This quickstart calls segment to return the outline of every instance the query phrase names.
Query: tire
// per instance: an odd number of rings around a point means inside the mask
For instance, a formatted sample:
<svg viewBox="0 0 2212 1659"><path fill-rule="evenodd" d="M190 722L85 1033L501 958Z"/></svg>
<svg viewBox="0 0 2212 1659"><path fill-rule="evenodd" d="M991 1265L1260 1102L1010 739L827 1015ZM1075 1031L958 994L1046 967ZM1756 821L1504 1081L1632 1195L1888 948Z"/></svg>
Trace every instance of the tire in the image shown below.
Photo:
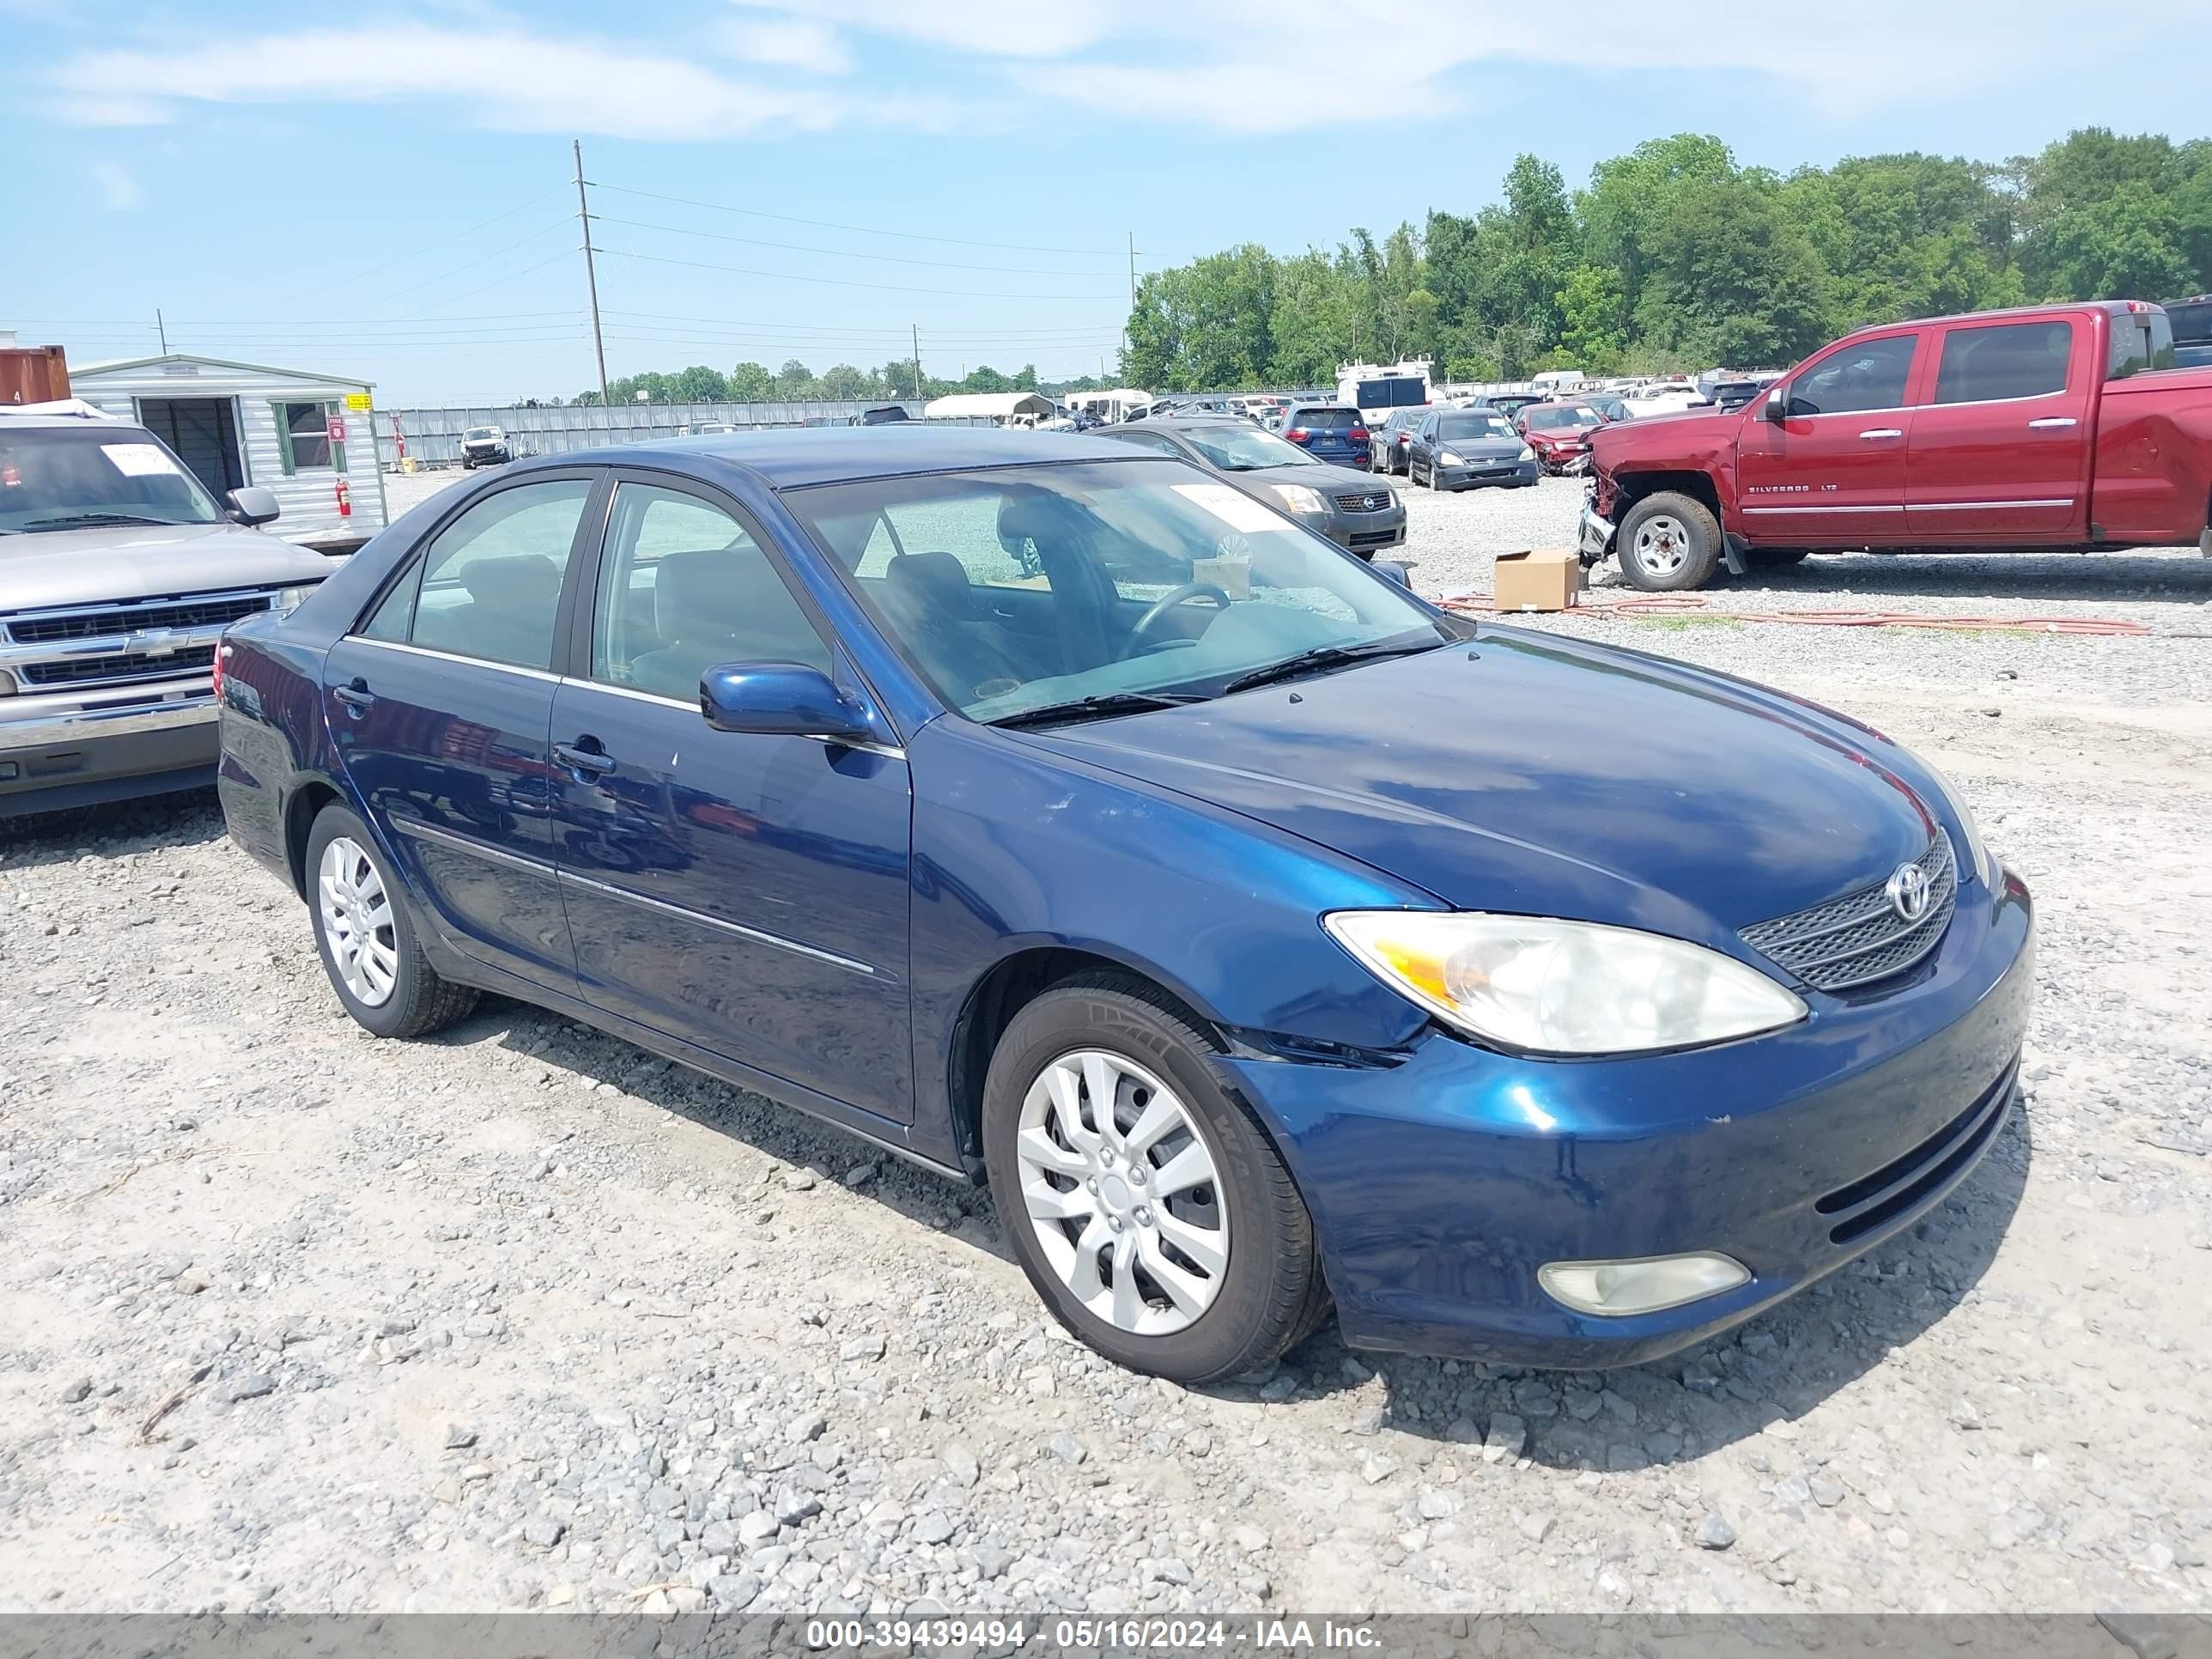
<svg viewBox="0 0 2212 1659"><path fill-rule="evenodd" d="M1195 1386L1262 1368L1318 1325L1329 1304L1308 1212L1261 1125L1212 1068L1216 1046L1139 980L1104 973L1067 981L1024 1006L1000 1038L986 1079L981 1130L991 1191L1016 1259L1053 1316L1087 1345L1122 1367ZM1095 1083L1111 1086L1115 1129L1109 1141L1091 1114Z"/></svg>
<svg viewBox="0 0 2212 1659"><path fill-rule="evenodd" d="M322 809L311 829L306 859L307 896L318 952L343 1009L360 1026L380 1037L411 1038L441 1028L468 1014L478 1000L476 989L442 979L422 953L400 884L370 831L354 812L335 803ZM343 936L349 933L362 942L356 950Z"/></svg>
<svg viewBox="0 0 2212 1659"><path fill-rule="evenodd" d="M1692 497L1673 492L1659 492L1639 500L1624 518L1616 538L1616 550L1622 574L1632 586L1647 592L1682 592L1705 586L1719 562L1722 543L1718 523L1710 509Z"/></svg>

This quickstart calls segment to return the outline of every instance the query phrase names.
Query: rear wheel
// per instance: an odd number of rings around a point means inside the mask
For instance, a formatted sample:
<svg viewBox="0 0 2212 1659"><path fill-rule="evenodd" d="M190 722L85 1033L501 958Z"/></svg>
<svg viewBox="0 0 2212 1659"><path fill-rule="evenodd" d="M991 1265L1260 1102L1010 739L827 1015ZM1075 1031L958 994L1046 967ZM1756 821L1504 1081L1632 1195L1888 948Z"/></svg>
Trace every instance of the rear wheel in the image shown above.
<svg viewBox="0 0 2212 1659"><path fill-rule="evenodd" d="M410 1037L434 1030L467 1014L477 1000L475 989L449 982L436 973L422 951L398 883L365 824L349 809L333 804L319 813L310 833L306 859L310 915L319 953L345 1012L365 1029L380 1036Z"/></svg>
<svg viewBox="0 0 2212 1659"><path fill-rule="evenodd" d="M1260 1125L1211 1069L1215 1045L1139 981L1103 974L1048 990L1019 1012L999 1042L986 1083L982 1130L991 1188L1006 1235L1026 1275L1057 1319L1092 1347L1122 1366L1196 1385L1264 1366L1317 1324L1328 1304L1310 1218L1287 1171Z"/></svg>
<svg viewBox="0 0 2212 1659"><path fill-rule="evenodd" d="M1702 587L1710 580L1721 556L1721 533L1711 510L1692 497L1673 492L1659 492L1638 501L1623 520L1615 543L1623 574L1632 585L1644 591L1676 592Z"/></svg>

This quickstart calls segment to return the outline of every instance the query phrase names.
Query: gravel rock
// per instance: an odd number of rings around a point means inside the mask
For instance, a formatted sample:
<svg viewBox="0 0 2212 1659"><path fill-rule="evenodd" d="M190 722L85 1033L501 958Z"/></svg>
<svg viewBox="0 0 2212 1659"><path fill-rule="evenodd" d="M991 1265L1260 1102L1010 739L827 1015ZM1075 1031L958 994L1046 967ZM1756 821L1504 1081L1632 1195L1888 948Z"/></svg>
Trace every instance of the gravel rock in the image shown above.
<svg viewBox="0 0 2212 1659"><path fill-rule="evenodd" d="M1708 1510L1698 1521L1693 1534L1693 1540L1698 1548L1711 1551L1726 1551L1736 1542L1737 1534L1733 1526L1720 1514Z"/></svg>

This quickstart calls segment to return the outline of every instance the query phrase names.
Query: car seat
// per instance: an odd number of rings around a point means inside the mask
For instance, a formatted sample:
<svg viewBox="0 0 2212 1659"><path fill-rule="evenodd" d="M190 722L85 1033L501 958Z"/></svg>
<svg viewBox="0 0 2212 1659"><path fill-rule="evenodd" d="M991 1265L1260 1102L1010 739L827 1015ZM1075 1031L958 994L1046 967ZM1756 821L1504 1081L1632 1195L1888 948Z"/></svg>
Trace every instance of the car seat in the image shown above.
<svg viewBox="0 0 2212 1659"><path fill-rule="evenodd" d="M982 688L1004 682L1010 688L1032 677L1006 648L1002 629L978 607L965 566L950 552L899 553L888 562L884 581L884 605L902 628L909 646L957 700L969 701L985 695Z"/></svg>
<svg viewBox="0 0 2212 1659"><path fill-rule="evenodd" d="M745 661L799 662L829 672L829 652L766 556L752 544L743 544L664 555L654 565L654 613L659 646L636 657L629 666L630 681L637 689L695 702L703 671L720 664Z"/></svg>

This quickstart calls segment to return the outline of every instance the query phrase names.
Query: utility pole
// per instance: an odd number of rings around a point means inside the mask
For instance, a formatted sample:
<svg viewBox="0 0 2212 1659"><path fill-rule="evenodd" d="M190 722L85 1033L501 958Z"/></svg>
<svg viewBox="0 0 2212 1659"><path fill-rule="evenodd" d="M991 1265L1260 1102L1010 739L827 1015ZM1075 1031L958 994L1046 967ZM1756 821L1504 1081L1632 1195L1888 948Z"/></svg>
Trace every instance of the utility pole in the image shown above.
<svg viewBox="0 0 2212 1659"><path fill-rule="evenodd" d="M166 356L168 353L165 324L161 308L157 307L156 313L157 326L157 334L159 337L161 354Z"/></svg>
<svg viewBox="0 0 2212 1659"><path fill-rule="evenodd" d="M574 140L574 144L580 220L583 227L583 242L598 368L604 407L610 400L590 228L590 222L580 149L580 140Z"/></svg>
<svg viewBox="0 0 2212 1659"><path fill-rule="evenodd" d="M1133 231L1128 234L1129 284L1129 311L1133 315L1136 301L1136 251L1133 245ZM1126 319L1121 332L1121 355L1123 375L1127 374L1127 325Z"/></svg>
<svg viewBox="0 0 2212 1659"><path fill-rule="evenodd" d="M914 373L914 396L916 402L923 401L923 383L918 338L918 325L909 324L912 332Z"/></svg>

